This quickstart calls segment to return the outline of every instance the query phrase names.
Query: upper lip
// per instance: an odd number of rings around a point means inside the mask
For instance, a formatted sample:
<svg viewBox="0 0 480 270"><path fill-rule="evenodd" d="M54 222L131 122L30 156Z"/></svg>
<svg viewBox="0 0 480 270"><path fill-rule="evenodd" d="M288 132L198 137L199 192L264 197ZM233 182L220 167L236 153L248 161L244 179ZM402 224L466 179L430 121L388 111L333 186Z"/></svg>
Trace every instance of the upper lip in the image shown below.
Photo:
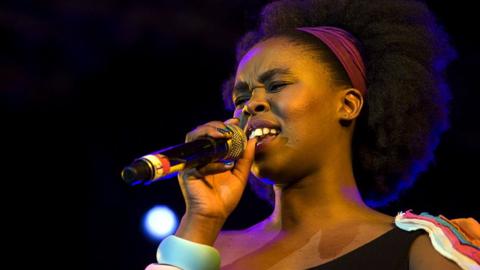
<svg viewBox="0 0 480 270"><path fill-rule="evenodd" d="M247 136L248 137L249 137L251 132L258 128L266 128L275 129L279 131L280 131L280 125L276 123L273 121L266 119L253 119L253 118L249 120L246 126L245 132Z"/></svg>

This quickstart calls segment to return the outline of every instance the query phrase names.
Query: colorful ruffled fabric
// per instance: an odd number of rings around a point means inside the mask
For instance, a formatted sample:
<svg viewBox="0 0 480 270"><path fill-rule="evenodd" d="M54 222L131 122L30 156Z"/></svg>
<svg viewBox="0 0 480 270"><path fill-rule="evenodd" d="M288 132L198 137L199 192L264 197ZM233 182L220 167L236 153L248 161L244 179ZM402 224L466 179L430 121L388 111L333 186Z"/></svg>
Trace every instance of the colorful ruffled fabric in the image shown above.
<svg viewBox="0 0 480 270"><path fill-rule="evenodd" d="M480 270L480 225L474 218L466 218L450 220L443 216L433 216L425 212L418 215L414 214L410 210L405 212L400 212L395 218L395 222L396 226L403 230L410 231L422 229L428 232L431 241L435 249L444 256L457 263L462 269L469 270Z"/></svg>

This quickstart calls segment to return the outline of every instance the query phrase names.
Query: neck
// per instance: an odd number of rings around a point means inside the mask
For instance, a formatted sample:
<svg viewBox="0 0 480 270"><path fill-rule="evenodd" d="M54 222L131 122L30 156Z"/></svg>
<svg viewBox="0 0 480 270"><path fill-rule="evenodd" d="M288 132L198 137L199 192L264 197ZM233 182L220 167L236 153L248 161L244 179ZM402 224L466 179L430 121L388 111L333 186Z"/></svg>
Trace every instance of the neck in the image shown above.
<svg viewBox="0 0 480 270"><path fill-rule="evenodd" d="M331 164L324 164L323 168L328 168L328 170L319 170L289 185L274 184L275 200L275 205L274 210L269 218L264 221L263 225L265 230L280 231L287 233L295 233L332 227L342 223L357 222L378 213L368 207L363 201L356 185L349 157L345 157L345 160L330 160Z"/></svg>

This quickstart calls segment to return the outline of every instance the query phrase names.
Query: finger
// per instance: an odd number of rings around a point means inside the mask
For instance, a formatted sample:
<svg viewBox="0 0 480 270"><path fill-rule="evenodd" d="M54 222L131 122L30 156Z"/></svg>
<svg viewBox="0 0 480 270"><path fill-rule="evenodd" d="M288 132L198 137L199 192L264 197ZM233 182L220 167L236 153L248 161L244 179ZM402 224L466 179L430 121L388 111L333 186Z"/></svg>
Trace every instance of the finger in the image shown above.
<svg viewBox="0 0 480 270"><path fill-rule="evenodd" d="M240 120L241 119L233 117L235 118L233 118L229 119L224 122L225 125L230 126L236 126L243 130L243 129L240 125ZM232 129L231 127L228 129Z"/></svg>
<svg viewBox="0 0 480 270"><path fill-rule="evenodd" d="M181 180L181 182L185 182L186 180L197 179L202 178L203 176L199 174L197 170L194 168L188 168L179 172L178 177L179 180Z"/></svg>
<svg viewBox="0 0 480 270"><path fill-rule="evenodd" d="M209 122L203 125L208 126L210 126L218 129L227 132L229 131L225 123L220 121L213 121Z"/></svg>
<svg viewBox="0 0 480 270"><path fill-rule="evenodd" d="M183 170L180 174L180 175L183 180L187 180L200 179L205 177L205 176L224 172L233 168L234 164L233 163L229 164L227 164L220 162L212 162L200 168L190 168Z"/></svg>
<svg viewBox="0 0 480 270"><path fill-rule="evenodd" d="M230 132L227 130L222 130L217 127L209 125L202 125L187 134L186 137L185 141L188 142L195 140L201 137L205 137L208 136L214 138L230 138L231 136Z"/></svg>
<svg viewBox="0 0 480 270"><path fill-rule="evenodd" d="M216 162L212 162L198 169L198 172L202 175L208 175L215 174L219 173L224 172L233 168L234 164L235 163L230 163Z"/></svg>
<svg viewBox="0 0 480 270"><path fill-rule="evenodd" d="M229 119L225 121L224 122L225 125L238 125L240 123L240 119L235 117L230 119Z"/></svg>
<svg viewBox="0 0 480 270"><path fill-rule="evenodd" d="M220 132L228 134L229 134L231 138L233 135L233 131L227 126L230 125L234 125L238 126L240 122L240 119L236 118L232 118L222 122L224 123L217 121L213 121L206 124L214 126L218 128Z"/></svg>
<svg viewBox="0 0 480 270"><path fill-rule="evenodd" d="M255 148L257 141L257 137L250 139L247 141L247 145L245 150L240 158L236 162L236 164L231 172L235 175L240 179L247 179L253 162L254 160L255 152Z"/></svg>
<svg viewBox="0 0 480 270"><path fill-rule="evenodd" d="M204 125L212 126L217 128L224 129L226 128L226 124L224 122L218 121L212 121L207 123Z"/></svg>

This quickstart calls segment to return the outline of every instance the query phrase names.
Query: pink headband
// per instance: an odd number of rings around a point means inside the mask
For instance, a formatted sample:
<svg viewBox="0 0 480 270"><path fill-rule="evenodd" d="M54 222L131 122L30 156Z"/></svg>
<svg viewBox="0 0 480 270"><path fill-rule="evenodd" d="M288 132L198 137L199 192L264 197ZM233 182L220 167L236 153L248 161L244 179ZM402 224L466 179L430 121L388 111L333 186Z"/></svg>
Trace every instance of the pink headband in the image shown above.
<svg viewBox="0 0 480 270"><path fill-rule="evenodd" d="M355 45L355 38L347 32L339 28L324 26L319 27L301 27L296 29L310 33L318 38L333 52L341 63L348 75L351 81L353 87L359 90L365 95L367 91L366 82L365 67L359 51Z"/></svg>

